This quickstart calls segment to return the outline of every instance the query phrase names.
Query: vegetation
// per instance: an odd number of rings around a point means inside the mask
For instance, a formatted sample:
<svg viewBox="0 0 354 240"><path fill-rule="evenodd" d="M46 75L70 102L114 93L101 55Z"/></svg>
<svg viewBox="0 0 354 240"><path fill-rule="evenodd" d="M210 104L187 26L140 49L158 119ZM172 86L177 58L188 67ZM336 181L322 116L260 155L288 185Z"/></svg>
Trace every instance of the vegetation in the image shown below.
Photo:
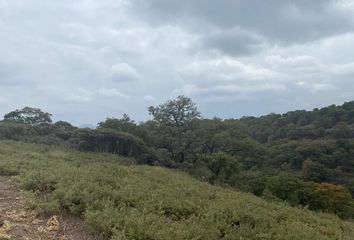
<svg viewBox="0 0 354 240"><path fill-rule="evenodd" d="M43 113L40 109L28 107L26 107L21 110L16 110L6 114L4 117L4 121L11 122L21 123L25 124L34 125L44 124L48 124L52 123L51 116L51 114L44 112Z"/></svg>
<svg viewBox="0 0 354 240"><path fill-rule="evenodd" d="M221 186L230 187L266 198L285 201L294 206L302 206L313 210L336 214L344 219L354 218L354 102L349 102L339 106L331 106L311 111L295 111L282 114L272 114L260 117L246 117L239 119L206 119L202 118L194 102L185 96L180 96L175 99L148 109L152 119L138 124L126 114L121 118L109 118L99 123L96 129L79 129L64 121L53 123L49 113L45 113L38 109L28 107L6 114L0 125L0 139L8 139L64 146L88 152L105 152L133 158L140 164L180 169L200 180Z"/></svg>
<svg viewBox="0 0 354 240"><path fill-rule="evenodd" d="M29 192L29 207L41 209L46 212L66 211L82 216L93 231L101 234L102 239L120 240L153 239L159 240L172 239L180 240L191 239L275 239L309 239L314 240L337 239L350 240L354 235L354 222L344 221L333 215L313 212L307 209L294 208L283 202L266 201L251 194L239 192L234 190L210 185L197 180L180 171L157 167L135 165L133 159L105 153L85 153L63 147L15 142L1 140L0 145L0 174L15 175L20 184ZM238 172L239 164L232 164L237 161L226 154L211 154L207 160L216 173L222 176L228 176L228 172L223 170L227 164ZM339 202L346 198L343 188L330 185L324 185L317 191L332 199L331 194L337 192L344 195L334 194ZM267 187L271 188L286 180L273 177L267 183ZM285 185L295 189L300 182L294 179ZM322 202L322 197L313 200ZM280 178L288 178L284 174ZM218 159L225 164L219 164ZM278 197L289 198L284 195Z"/></svg>

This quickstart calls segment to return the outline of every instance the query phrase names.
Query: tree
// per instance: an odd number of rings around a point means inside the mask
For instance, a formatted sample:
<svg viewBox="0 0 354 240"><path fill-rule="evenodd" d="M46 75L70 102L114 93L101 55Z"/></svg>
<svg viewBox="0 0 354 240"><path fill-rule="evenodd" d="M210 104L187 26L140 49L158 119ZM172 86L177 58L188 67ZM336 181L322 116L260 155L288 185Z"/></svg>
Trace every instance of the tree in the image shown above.
<svg viewBox="0 0 354 240"><path fill-rule="evenodd" d="M42 111L41 109L37 108L27 107L25 107L21 110L16 110L9 113L5 114L4 119L5 122L12 122L26 124L34 126L35 125L47 124L51 124L52 123L51 114Z"/></svg>
<svg viewBox="0 0 354 240"><path fill-rule="evenodd" d="M312 198L310 201L310 209L317 210L322 210L329 213L334 213L344 218L354 218L354 202L349 191L346 187L340 185L336 185L327 183L323 183L318 185L317 189L316 189Z"/></svg>
<svg viewBox="0 0 354 240"><path fill-rule="evenodd" d="M158 124L174 128L179 136L186 130L191 122L195 119L200 117L200 113L198 111L194 102L190 98L183 96L179 96L174 100L170 100L165 103L160 105L156 107L150 106L148 110L150 115L152 115L154 119Z"/></svg>
<svg viewBox="0 0 354 240"><path fill-rule="evenodd" d="M213 175L210 180L213 183L217 182L222 183L226 183L232 185L233 185L236 178L236 176L240 171L241 167L239 162L237 158L235 157L222 152L217 152L219 153L214 153L207 156L202 160L207 163L207 165L209 169L213 174Z"/></svg>
<svg viewBox="0 0 354 240"><path fill-rule="evenodd" d="M125 132L134 133L134 131L133 131L136 127L135 121L131 119L128 114L123 114L122 118L108 118L103 122L98 123L98 129L107 128L113 129L120 132Z"/></svg>
<svg viewBox="0 0 354 240"><path fill-rule="evenodd" d="M274 196L282 200L284 200L288 202L292 205L298 205L300 201L300 193L303 188L303 182L297 178L289 174L281 173L279 175L271 177L267 180L266 185L266 189Z"/></svg>
<svg viewBox="0 0 354 240"><path fill-rule="evenodd" d="M267 177L266 177L265 173L264 173L260 171L243 171L239 173L241 174L237 174L235 184L234 186L238 189L242 190L240 191L250 192L258 196L262 196L264 190L266 186Z"/></svg>
<svg viewBox="0 0 354 240"><path fill-rule="evenodd" d="M329 176L328 169L323 165L319 163L313 162L310 160L308 159L303 162L303 166L302 171L303 169L303 175L305 180L308 181L322 182L327 180Z"/></svg>
<svg viewBox="0 0 354 240"><path fill-rule="evenodd" d="M339 139L350 138L354 136L352 129L350 128L346 122L340 122L334 127L333 128L331 134L334 138Z"/></svg>
<svg viewBox="0 0 354 240"><path fill-rule="evenodd" d="M65 141L70 139L70 138L74 136L74 132L76 128L68 122L64 121L57 121L52 125L54 128L52 130L55 136Z"/></svg>
<svg viewBox="0 0 354 240"><path fill-rule="evenodd" d="M136 158L138 163L146 164L150 164L154 160L152 154L150 157L150 152L146 145L140 138L128 133L115 131L114 129L99 129L95 130L87 129L81 129L77 132L78 134L77 143L80 150L88 151L101 152L107 152L124 156L132 157Z"/></svg>
<svg viewBox="0 0 354 240"><path fill-rule="evenodd" d="M158 135L163 135L162 140L172 154L172 157L184 163L186 151L190 146L193 142L190 134L187 133L192 129L194 121L200 117L200 113L198 111L194 102L190 98L183 96L178 96L176 99L167 101L167 102L156 107L151 106L148 108L149 114L153 116L153 121L157 126L158 131Z"/></svg>
<svg viewBox="0 0 354 240"><path fill-rule="evenodd" d="M65 121L58 121L54 123L54 126L60 129L67 130L72 130L76 128L70 123Z"/></svg>
<svg viewBox="0 0 354 240"><path fill-rule="evenodd" d="M220 119L215 118L213 119L203 119L199 121L198 120L198 125L196 131L196 137L195 141L198 145L199 148L198 151L204 154L212 154L217 151L220 150L220 143L221 137L218 137L223 134L224 129L222 129L222 120Z"/></svg>

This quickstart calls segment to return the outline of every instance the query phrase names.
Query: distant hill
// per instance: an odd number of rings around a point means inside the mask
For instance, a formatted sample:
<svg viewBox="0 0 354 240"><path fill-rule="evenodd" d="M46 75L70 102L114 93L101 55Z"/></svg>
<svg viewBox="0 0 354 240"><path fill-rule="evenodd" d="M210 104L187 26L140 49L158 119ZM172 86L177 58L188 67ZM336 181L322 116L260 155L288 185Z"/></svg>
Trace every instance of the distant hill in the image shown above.
<svg viewBox="0 0 354 240"><path fill-rule="evenodd" d="M31 208L38 208L47 213L67 211L82 217L93 231L101 234L102 239L151 239L160 240L173 239L177 240L194 239L214 240L219 239L267 239L330 240L334 239L351 240L354 235L354 222L344 221L334 216L291 207L285 203L274 201L266 201L253 195L210 185L196 180L184 173L178 171L148 166L137 166L132 164L132 160L107 154L84 153L63 148L8 141L0 141L0 174L5 175L16 175L22 187L31 194L33 201L27 202Z"/></svg>
<svg viewBox="0 0 354 240"><path fill-rule="evenodd" d="M263 143L281 139L290 139L294 140L301 139L307 139L330 138L336 139L345 138L354 138L354 101L351 101L339 106L333 105L319 109L317 108L311 111L300 110L288 112L284 114L271 114L260 117L242 117L241 122L245 124L250 128L252 136L259 141Z"/></svg>

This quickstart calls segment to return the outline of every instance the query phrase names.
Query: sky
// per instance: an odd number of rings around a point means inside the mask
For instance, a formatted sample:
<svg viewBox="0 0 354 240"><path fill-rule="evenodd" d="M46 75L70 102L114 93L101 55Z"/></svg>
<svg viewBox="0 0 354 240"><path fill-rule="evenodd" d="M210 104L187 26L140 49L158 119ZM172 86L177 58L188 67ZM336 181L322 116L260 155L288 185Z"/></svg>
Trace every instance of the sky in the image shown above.
<svg viewBox="0 0 354 240"><path fill-rule="evenodd" d="M204 117L238 118L244 116L258 116L270 113L282 113L290 110L314 108L354 100L354 0L182 0L0 0L0 115L25 106L37 107L53 114L53 120L65 120L77 125L86 123L95 124L109 117L121 117L125 112L138 121L143 121L149 118L147 106L160 104L179 95L185 95L193 99Z"/></svg>

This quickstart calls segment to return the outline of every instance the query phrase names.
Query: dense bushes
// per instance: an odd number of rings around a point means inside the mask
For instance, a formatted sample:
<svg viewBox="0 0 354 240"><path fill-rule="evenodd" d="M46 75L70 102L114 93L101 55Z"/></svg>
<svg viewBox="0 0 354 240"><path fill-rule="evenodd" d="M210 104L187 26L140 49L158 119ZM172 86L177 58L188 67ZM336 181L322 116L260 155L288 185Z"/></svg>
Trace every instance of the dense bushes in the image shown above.
<svg viewBox="0 0 354 240"><path fill-rule="evenodd" d="M348 189L342 186L339 186L332 184L323 183L316 186L314 193L309 201L310 209L317 210L321 210L330 213L334 213L344 218L354 218L354 202L352 198Z"/></svg>
<svg viewBox="0 0 354 240"><path fill-rule="evenodd" d="M345 218L354 218L354 201L346 187L325 183L318 184L313 182L304 182L297 178L287 174L280 174L280 175L269 178L266 185L266 191L268 191L274 196L290 203L291 205L296 206L300 204L306 206L313 210L320 210L325 212L337 214L339 216Z"/></svg>
<svg viewBox="0 0 354 240"><path fill-rule="evenodd" d="M8 123L0 122L0 138L3 139L20 140L24 139L24 136L29 135L29 132L31 128L28 125L12 123Z"/></svg>
<svg viewBox="0 0 354 240"><path fill-rule="evenodd" d="M115 131L114 129L108 129L104 128L95 130L89 129L79 129L72 126L68 123L61 121L52 125L44 124L33 126L23 124L8 122L0 122L0 139L8 139L39 143L57 145L61 145L74 148L85 151L100 152L107 152L129 157L136 157L141 164L152 164L158 161L158 156L154 154L153 150L149 149L146 145L140 138L128 133Z"/></svg>
<svg viewBox="0 0 354 240"><path fill-rule="evenodd" d="M173 239L177 240L194 239L212 240L217 239L234 240L239 239L271 239L275 240L288 239L302 239L325 240L337 239L350 240L354 234L354 222L345 222L334 216L320 213L314 213L308 210L292 208L283 203L272 203L248 194L209 185L196 180L183 173L156 167L130 165L130 160L108 154L84 153L62 148L39 145L0 141L0 168L5 168L9 171L16 169L21 173L17 178L22 185L32 193L33 201L29 201L30 207L35 208L39 207L49 213L65 210L83 217L92 230L100 235L102 239L120 240L153 239L158 240Z"/></svg>
<svg viewBox="0 0 354 240"><path fill-rule="evenodd" d="M206 156L200 157L200 161L203 162L208 169L211 173L209 179L211 183L227 184L234 185L235 179L235 178L238 174L240 171L241 167L239 162L237 158L227 154L220 152L219 153L215 153Z"/></svg>
<svg viewBox="0 0 354 240"><path fill-rule="evenodd" d="M115 130L102 129L96 130L85 129L77 131L78 145L80 150L88 151L103 152L107 152L120 155L132 157L138 157L142 154L147 152L147 149L143 141L132 135L127 133L116 132Z"/></svg>

